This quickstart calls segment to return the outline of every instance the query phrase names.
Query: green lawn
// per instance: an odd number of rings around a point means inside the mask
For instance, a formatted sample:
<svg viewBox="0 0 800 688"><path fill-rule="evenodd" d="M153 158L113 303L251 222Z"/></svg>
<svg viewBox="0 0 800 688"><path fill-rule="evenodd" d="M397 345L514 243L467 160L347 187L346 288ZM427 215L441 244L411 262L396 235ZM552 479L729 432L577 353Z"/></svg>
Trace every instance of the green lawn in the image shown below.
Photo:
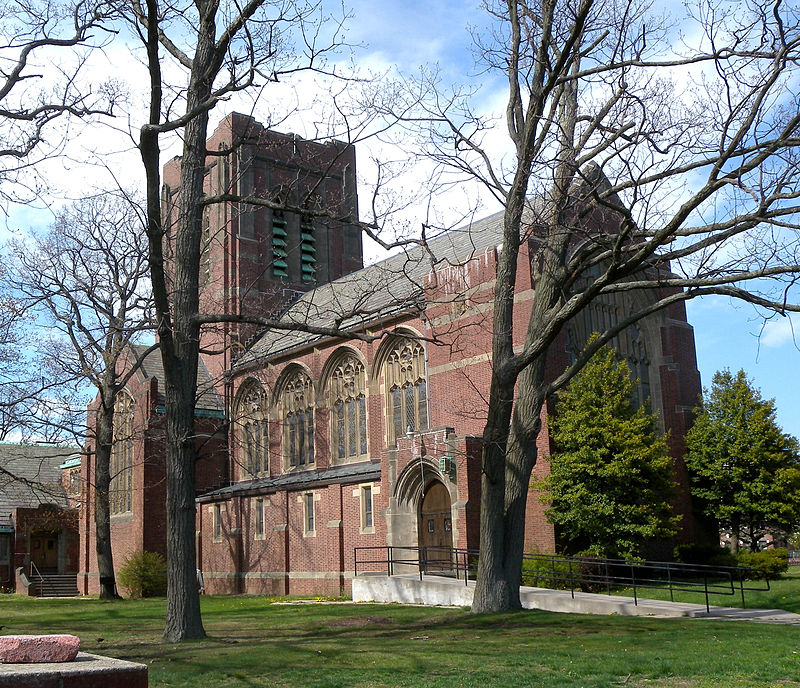
<svg viewBox="0 0 800 688"><path fill-rule="evenodd" d="M769 581L770 591L745 591L745 607L750 608L773 609L781 609L800 614L800 572L799 567L793 567L787 574L783 574L782 579ZM738 589L735 595L709 595L710 604L715 606L734 607L742 607L741 598ZM688 602L700 604L704 604L704 596L701 588L700 592L674 592L674 598L675 602ZM668 590L656 589L642 589L637 591L638 597L663 600L669 600L670 596ZM621 588L611 592L616 595L633 596L632 588ZM761 581L755 581L751 583L755 587L765 587L765 583Z"/></svg>
<svg viewBox="0 0 800 688"><path fill-rule="evenodd" d="M176 686L211 688L255 686L336 688L347 687L481 688L514 686L605 687L609 686L715 688L800 687L800 627L721 621L583 616L528 612L473 616L466 610L380 605L333 604L281 605L259 597L204 597L203 610L208 639L175 645L160 643L164 611L164 600L106 602L93 599L40 600L0 595L1 633L71 632L81 636L85 650L149 664L151 687Z"/></svg>

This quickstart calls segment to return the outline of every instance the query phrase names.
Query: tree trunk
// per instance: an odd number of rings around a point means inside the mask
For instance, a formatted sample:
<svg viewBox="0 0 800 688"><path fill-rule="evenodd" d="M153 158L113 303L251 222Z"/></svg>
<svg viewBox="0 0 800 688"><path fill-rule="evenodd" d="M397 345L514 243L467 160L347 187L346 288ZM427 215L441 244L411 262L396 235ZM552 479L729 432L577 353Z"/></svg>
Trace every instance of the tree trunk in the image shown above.
<svg viewBox="0 0 800 688"><path fill-rule="evenodd" d="M740 519L737 515L733 517L731 525L731 536L730 540L731 546L731 552L734 554L738 554L739 548Z"/></svg>
<svg viewBox="0 0 800 688"><path fill-rule="evenodd" d="M521 373L519 380L506 461L506 491L504 507L505 533L505 562L511 593L511 604L513 608L521 608L519 590L522 580L522 562L526 524L527 497L533 469L537 459L537 441L541 426L541 415L544 399L541 393L544 370L544 355Z"/></svg>
<svg viewBox="0 0 800 688"><path fill-rule="evenodd" d="M166 501L167 517L167 610L164 635L165 640L172 642L205 637L201 614L196 572L195 513L195 453L193 419L196 372L196 356L193 370L186 357L179 361L172 360L173 372L167 379L165 398L166 403L167 463ZM186 369L192 370L190 383ZM177 367L183 375L175 375Z"/></svg>
<svg viewBox="0 0 800 688"><path fill-rule="evenodd" d="M503 471L504 454L500 448L495 446L484 447L480 520L480 553L475 591L471 609L478 613L499 611L511 608L511 592L504 564L504 529L503 508L505 495Z"/></svg>
<svg viewBox="0 0 800 688"><path fill-rule="evenodd" d="M751 552L759 552L759 532L756 528L752 520L751 521L748 527L748 533L750 541L749 548Z"/></svg>
<svg viewBox="0 0 800 688"><path fill-rule="evenodd" d="M510 581L506 570L504 509L506 486L506 454L516 378L508 363L513 357L513 322L514 292L516 281L519 238L519 230L525 199L522 170L516 174L520 181L517 193L509 199L504 220L504 247L498 258L497 275L494 297L492 373L487 421L483 434L482 485L480 523L480 554L472 612L487 612L507 610L512 607L512 588L517 585L517 599L519 582Z"/></svg>
<svg viewBox="0 0 800 688"><path fill-rule="evenodd" d="M101 599L119 599L116 589L110 527L110 461L113 443L114 403L113 393L101 389L100 403L97 413L97 431L95 461L94 517L96 536L96 552L98 567Z"/></svg>
<svg viewBox="0 0 800 688"><path fill-rule="evenodd" d="M181 174L180 209L175 249L172 347L161 348L165 377L167 493L167 539L168 591L165 639L172 642L205 636L201 618L199 594L196 579L195 506L195 469L196 453L194 431L194 414L199 346L199 327L196 321L199 305L199 265L201 226L201 212L200 208L204 171L207 115L199 115L186 128Z"/></svg>
<svg viewBox="0 0 800 688"><path fill-rule="evenodd" d="M203 107L210 97L212 81L219 67L215 62L215 2L197 2L200 16L197 32L198 38L187 95L187 112L198 112L184 127L184 142L180 176L179 209L175 239L175 257L172 301L173 327L172 337L161 346L165 374L165 393L167 448L167 551L168 573L167 614L164 639L172 642L205 636L200 609L200 599L196 576L195 505L195 474L196 452L194 432L194 414L199 347L199 281L202 228L202 204L208 122L208 110Z"/></svg>
<svg viewBox="0 0 800 688"><path fill-rule="evenodd" d="M568 83L561 87L568 92L560 116L563 132L560 138L553 185L544 224L550 229L540 235L541 272L534 280L535 300L526 335L526 351L536 342L540 352L524 367L520 367L513 350L514 300L520 246L523 235L523 216L526 205L539 118L544 100L532 96L525 105L519 97L517 77L520 24L515 3L508 3L512 26L512 68L510 72L512 92L508 110L509 130L517 151L517 167L506 198L502 249L499 254L494 299L492 373L487 424L484 431L484 456L479 569L472 609L476 611L499 611L519 607L527 493L532 470L536 460L536 441L540 427L540 412L545 401L544 384L546 342L538 341L549 321L548 310L562 295L560 279L570 235L563 222L576 165L572 144L575 130L576 94ZM552 19L555 3L544 3L541 23L548 24ZM544 77L540 64L531 78L535 90L542 86ZM525 381L523 390L514 402L515 388L521 374ZM550 327L546 340L552 342L557 331Z"/></svg>

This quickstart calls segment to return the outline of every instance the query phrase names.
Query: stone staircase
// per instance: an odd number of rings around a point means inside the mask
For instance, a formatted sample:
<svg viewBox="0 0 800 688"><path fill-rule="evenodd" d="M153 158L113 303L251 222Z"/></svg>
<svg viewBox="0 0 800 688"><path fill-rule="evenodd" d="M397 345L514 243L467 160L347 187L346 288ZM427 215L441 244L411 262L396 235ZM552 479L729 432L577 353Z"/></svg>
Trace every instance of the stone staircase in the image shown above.
<svg viewBox="0 0 800 688"><path fill-rule="evenodd" d="M29 579L30 583L28 587L28 595L36 597L75 597L79 595L79 591L77 587L77 576L75 573L69 574L53 574L45 573L40 575L35 574Z"/></svg>

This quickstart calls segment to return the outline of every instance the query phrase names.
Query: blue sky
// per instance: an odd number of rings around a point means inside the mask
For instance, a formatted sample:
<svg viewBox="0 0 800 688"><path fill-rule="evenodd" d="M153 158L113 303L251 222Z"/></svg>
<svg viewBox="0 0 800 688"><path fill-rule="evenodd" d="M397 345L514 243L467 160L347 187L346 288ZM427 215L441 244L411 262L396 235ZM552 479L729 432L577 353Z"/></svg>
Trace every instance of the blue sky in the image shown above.
<svg viewBox="0 0 800 688"><path fill-rule="evenodd" d="M475 75L471 31L486 27L486 15L478 2L442 0L399 2L380 2L355 0L349 4L352 17L347 23L347 41L360 45L354 57L357 64L380 70L395 66L402 74L413 74L422 66L437 65L445 80L482 86L482 103L499 102L505 83L500 75L492 80L485 74ZM751 307L720 298L689 303L687 307L689 319L695 330L698 364L704 385L708 385L714 372L723 368L744 369L767 398L775 398L779 421L787 432L800 436L800 352L786 318L771 322L762 332L762 321ZM46 224L52 217L48 211L14 210L6 224L10 230ZM110 147L121 160L127 155L129 170L141 170L137 154L131 154L130 139L125 140L125 124L114 124L123 132L107 130L118 137ZM303 123L296 120L278 128L307 135L302 129ZM105 72L113 71L113 65L121 59L120 54L109 50ZM83 177L72 173L65 175L61 178L78 180L81 184L79 193L85 193L87 186ZM217 119L232 109L243 109L233 102L218 108ZM459 201L451 199L434 199L433 205L455 207ZM265 113L275 104L267 99L263 113L257 108L254 114L266 122ZM366 169L367 150L359 149L359 168ZM136 91L135 63L131 63L130 75L126 73ZM101 130L92 127L88 133L93 139L102 140ZM164 159L180 151L172 150ZM134 118L132 133L137 129Z"/></svg>
<svg viewBox="0 0 800 688"><path fill-rule="evenodd" d="M800 334L794 338L789 318L778 318L764 326L763 320L751 306L720 297L689 302L687 308L689 321L694 326L698 365L704 387L708 386L714 373L719 369L745 370L764 397L775 399L779 422L785 431L800 437ZM486 26L486 15L477 2L403 2L378 3L359 0L352 4L354 16L349 33L350 40L366 44L361 54L372 60L396 65L402 71L411 72L420 66L438 63L443 73L455 80L469 80L475 75L470 28ZM494 89L503 88L502 79L491 83Z"/></svg>

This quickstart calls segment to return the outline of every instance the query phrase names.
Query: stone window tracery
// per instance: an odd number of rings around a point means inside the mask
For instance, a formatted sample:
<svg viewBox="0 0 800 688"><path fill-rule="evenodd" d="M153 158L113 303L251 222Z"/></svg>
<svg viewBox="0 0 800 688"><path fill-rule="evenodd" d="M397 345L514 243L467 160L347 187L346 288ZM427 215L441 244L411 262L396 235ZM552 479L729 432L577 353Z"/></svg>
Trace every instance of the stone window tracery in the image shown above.
<svg viewBox="0 0 800 688"><path fill-rule="evenodd" d="M573 360L586 344L593 333L603 331L614 326L634 312L634 305L630 296L624 293L603 294L573 318L567 326L567 349ZM639 325L634 324L621 332L611 340L610 344L627 363L633 377L640 379L634 394L634 402L636 406L644 405L651 396L650 373L650 356L646 329Z"/></svg>
<svg viewBox="0 0 800 688"><path fill-rule="evenodd" d="M419 343L409 339L404 339L399 341L388 357L386 364L386 379L389 440L394 441L408 432L417 432L428 429L428 412L427 385L424 354L423 348Z"/></svg>
<svg viewBox="0 0 800 688"><path fill-rule="evenodd" d="M289 467L304 467L313 466L315 462L314 449L314 396L312 380L304 373L298 370L288 381L282 394L284 427L284 457Z"/></svg>
<svg viewBox="0 0 800 688"><path fill-rule="evenodd" d="M348 356L341 361L333 371L330 379L332 458L342 460L367 455L366 383L365 366L354 356Z"/></svg>
<svg viewBox="0 0 800 688"><path fill-rule="evenodd" d="M269 469L268 456L268 450L269 442L267 417L268 413L268 401L267 396L261 384L254 380L247 381L240 394L235 416L236 420L236 430L235 435L238 445L237 449L241 464L246 474L252 477L267 473Z"/></svg>
<svg viewBox="0 0 800 688"><path fill-rule="evenodd" d="M120 514L132 511L133 440L134 424L134 402L132 397L124 391L117 395L114 406L113 439L110 462L110 469L109 506L111 514Z"/></svg>

